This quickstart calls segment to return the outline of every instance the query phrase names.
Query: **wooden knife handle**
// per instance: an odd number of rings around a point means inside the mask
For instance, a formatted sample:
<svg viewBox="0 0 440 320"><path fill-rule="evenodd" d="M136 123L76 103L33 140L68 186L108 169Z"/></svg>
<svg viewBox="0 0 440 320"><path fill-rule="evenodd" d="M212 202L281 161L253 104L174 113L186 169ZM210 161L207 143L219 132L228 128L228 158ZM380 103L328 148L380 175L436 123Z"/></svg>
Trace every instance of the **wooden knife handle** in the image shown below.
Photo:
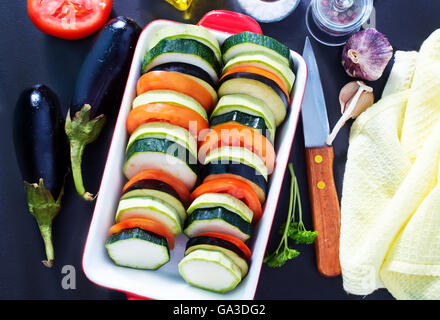
<svg viewBox="0 0 440 320"><path fill-rule="evenodd" d="M339 260L340 211L339 201L335 186L333 172L333 162L334 156L333 147L327 147L310 148L306 148L306 156L308 179L309 190L311 205L314 230L318 232L318 236L315 240L315 245L318 272L327 277L331 277L338 276L341 272Z"/></svg>

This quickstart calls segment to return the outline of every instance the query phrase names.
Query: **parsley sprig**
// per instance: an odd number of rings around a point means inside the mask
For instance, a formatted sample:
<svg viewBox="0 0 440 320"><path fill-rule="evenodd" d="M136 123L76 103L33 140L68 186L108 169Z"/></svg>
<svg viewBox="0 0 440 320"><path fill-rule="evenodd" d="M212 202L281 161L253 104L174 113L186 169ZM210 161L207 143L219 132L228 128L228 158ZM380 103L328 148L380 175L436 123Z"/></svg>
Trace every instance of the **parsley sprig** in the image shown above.
<svg viewBox="0 0 440 320"><path fill-rule="evenodd" d="M309 231L306 229L302 219L302 209L299 189L297 179L294 172L292 163L289 163L288 168L291 176L290 193L290 199L287 220L281 227L280 230L282 237L278 246L274 252L265 256L264 261L269 267L281 267L288 261L297 257L300 253L298 250L294 249L289 246L289 239L291 239L297 244L312 244L317 235L317 231ZM295 222L295 214L297 207L298 209L299 220Z"/></svg>

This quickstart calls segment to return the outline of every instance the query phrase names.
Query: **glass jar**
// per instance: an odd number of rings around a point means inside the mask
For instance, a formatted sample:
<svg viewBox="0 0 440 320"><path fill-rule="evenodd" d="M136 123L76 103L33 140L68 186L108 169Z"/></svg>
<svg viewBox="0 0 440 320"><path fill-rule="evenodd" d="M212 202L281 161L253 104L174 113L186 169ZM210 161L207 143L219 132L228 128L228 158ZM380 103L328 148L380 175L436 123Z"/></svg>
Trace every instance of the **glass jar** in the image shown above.
<svg viewBox="0 0 440 320"><path fill-rule="evenodd" d="M361 26L369 19L373 9L373 0L312 0L306 14L306 21L307 27L311 35L318 41L326 45L335 46L343 45L352 34L360 30Z"/></svg>

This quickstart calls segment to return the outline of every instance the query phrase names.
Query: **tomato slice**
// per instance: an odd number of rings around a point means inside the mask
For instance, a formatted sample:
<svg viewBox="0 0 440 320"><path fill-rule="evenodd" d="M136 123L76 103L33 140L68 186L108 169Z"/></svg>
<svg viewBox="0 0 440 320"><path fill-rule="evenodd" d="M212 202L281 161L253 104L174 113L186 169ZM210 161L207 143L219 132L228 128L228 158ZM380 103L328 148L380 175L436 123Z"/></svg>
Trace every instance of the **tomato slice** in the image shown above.
<svg viewBox="0 0 440 320"><path fill-rule="evenodd" d="M164 225L152 220L143 218L131 218L133 219L128 219L120 222L112 226L109 230L110 235L118 233L125 229L138 228L154 233L167 239L169 249L171 250L174 248L175 240L174 236L171 231L167 229Z"/></svg>
<svg viewBox="0 0 440 320"><path fill-rule="evenodd" d="M151 71L144 74L138 79L137 86L137 96L151 90L173 90L187 95L193 98L200 103L208 113L215 102L215 99L209 91L209 90L188 75L176 72L164 71Z"/></svg>
<svg viewBox="0 0 440 320"><path fill-rule="evenodd" d="M159 170L155 170L151 169L152 170L146 170L142 171L129 180L124 186L122 191L123 193L129 188L137 182L143 180L151 179L161 181L172 187L176 192L179 196L180 200L186 205L189 204L190 193L186 186L178 179L163 171Z"/></svg>
<svg viewBox="0 0 440 320"><path fill-rule="evenodd" d="M271 142L259 132L241 124L233 123L229 122L212 127L207 135L203 137L203 141L200 146L198 158L200 162L203 163L206 156L210 151L223 146L232 146L243 147L253 152L263 160L268 170L268 174L272 173L275 166L275 160L276 156L274 148Z"/></svg>
<svg viewBox="0 0 440 320"><path fill-rule="evenodd" d="M72 40L80 39L88 36L99 30L102 25L106 22L110 14L112 8L113 0L27 0L27 7L29 16L34 25L43 32L56 37Z"/></svg>
<svg viewBox="0 0 440 320"><path fill-rule="evenodd" d="M233 236L227 234L212 232L204 232L206 233L201 233L196 236L203 236L212 237L224 240L229 242L237 246L244 254L247 259L250 260L251 256L251 252L250 250L244 242L237 238Z"/></svg>
<svg viewBox="0 0 440 320"><path fill-rule="evenodd" d="M187 129L196 139L201 130L206 130L209 126L209 122L205 119L197 112L185 107L173 104L165 103L153 103L151 104L141 105L131 110L126 121L126 127L129 134L131 135L136 128L145 123L156 121L162 121Z"/></svg>
<svg viewBox="0 0 440 320"><path fill-rule="evenodd" d="M222 178L218 179L212 180L203 183L194 190L191 194L191 200L194 201L198 197L206 193L226 193L242 201L252 210L254 214L252 222L256 222L260 220L263 213L261 204L259 199L257 195L253 189L246 183L238 179L232 178Z"/></svg>

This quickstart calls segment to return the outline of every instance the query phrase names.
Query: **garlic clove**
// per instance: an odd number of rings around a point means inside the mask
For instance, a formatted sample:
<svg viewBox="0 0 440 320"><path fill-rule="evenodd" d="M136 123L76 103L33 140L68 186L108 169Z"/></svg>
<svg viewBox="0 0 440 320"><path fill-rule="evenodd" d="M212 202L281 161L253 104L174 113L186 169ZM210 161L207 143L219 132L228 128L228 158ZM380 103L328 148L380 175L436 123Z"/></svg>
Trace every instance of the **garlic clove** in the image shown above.
<svg viewBox="0 0 440 320"><path fill-rule="evenodd" d="M344 46L342 54L342 64L347 74L352 77L370 81L378 80L382 75L385 68L393 55L393 49L387 38L380 32L373 28L369 28L358 32L352 35L348 40Z"/></svg>
<svg viewBox="0 0 440 320"><path fill-rule="evenodd" d="M326 141L327 145L331 145L336 137L337 134L340 130L345 124L347 120L356 118L369 107L374 104L374 98L373 89L361 81L352 81L346 85L342 88L340 93L339 98L341 106L341 111L342 115L331 132Z"/></svg>

